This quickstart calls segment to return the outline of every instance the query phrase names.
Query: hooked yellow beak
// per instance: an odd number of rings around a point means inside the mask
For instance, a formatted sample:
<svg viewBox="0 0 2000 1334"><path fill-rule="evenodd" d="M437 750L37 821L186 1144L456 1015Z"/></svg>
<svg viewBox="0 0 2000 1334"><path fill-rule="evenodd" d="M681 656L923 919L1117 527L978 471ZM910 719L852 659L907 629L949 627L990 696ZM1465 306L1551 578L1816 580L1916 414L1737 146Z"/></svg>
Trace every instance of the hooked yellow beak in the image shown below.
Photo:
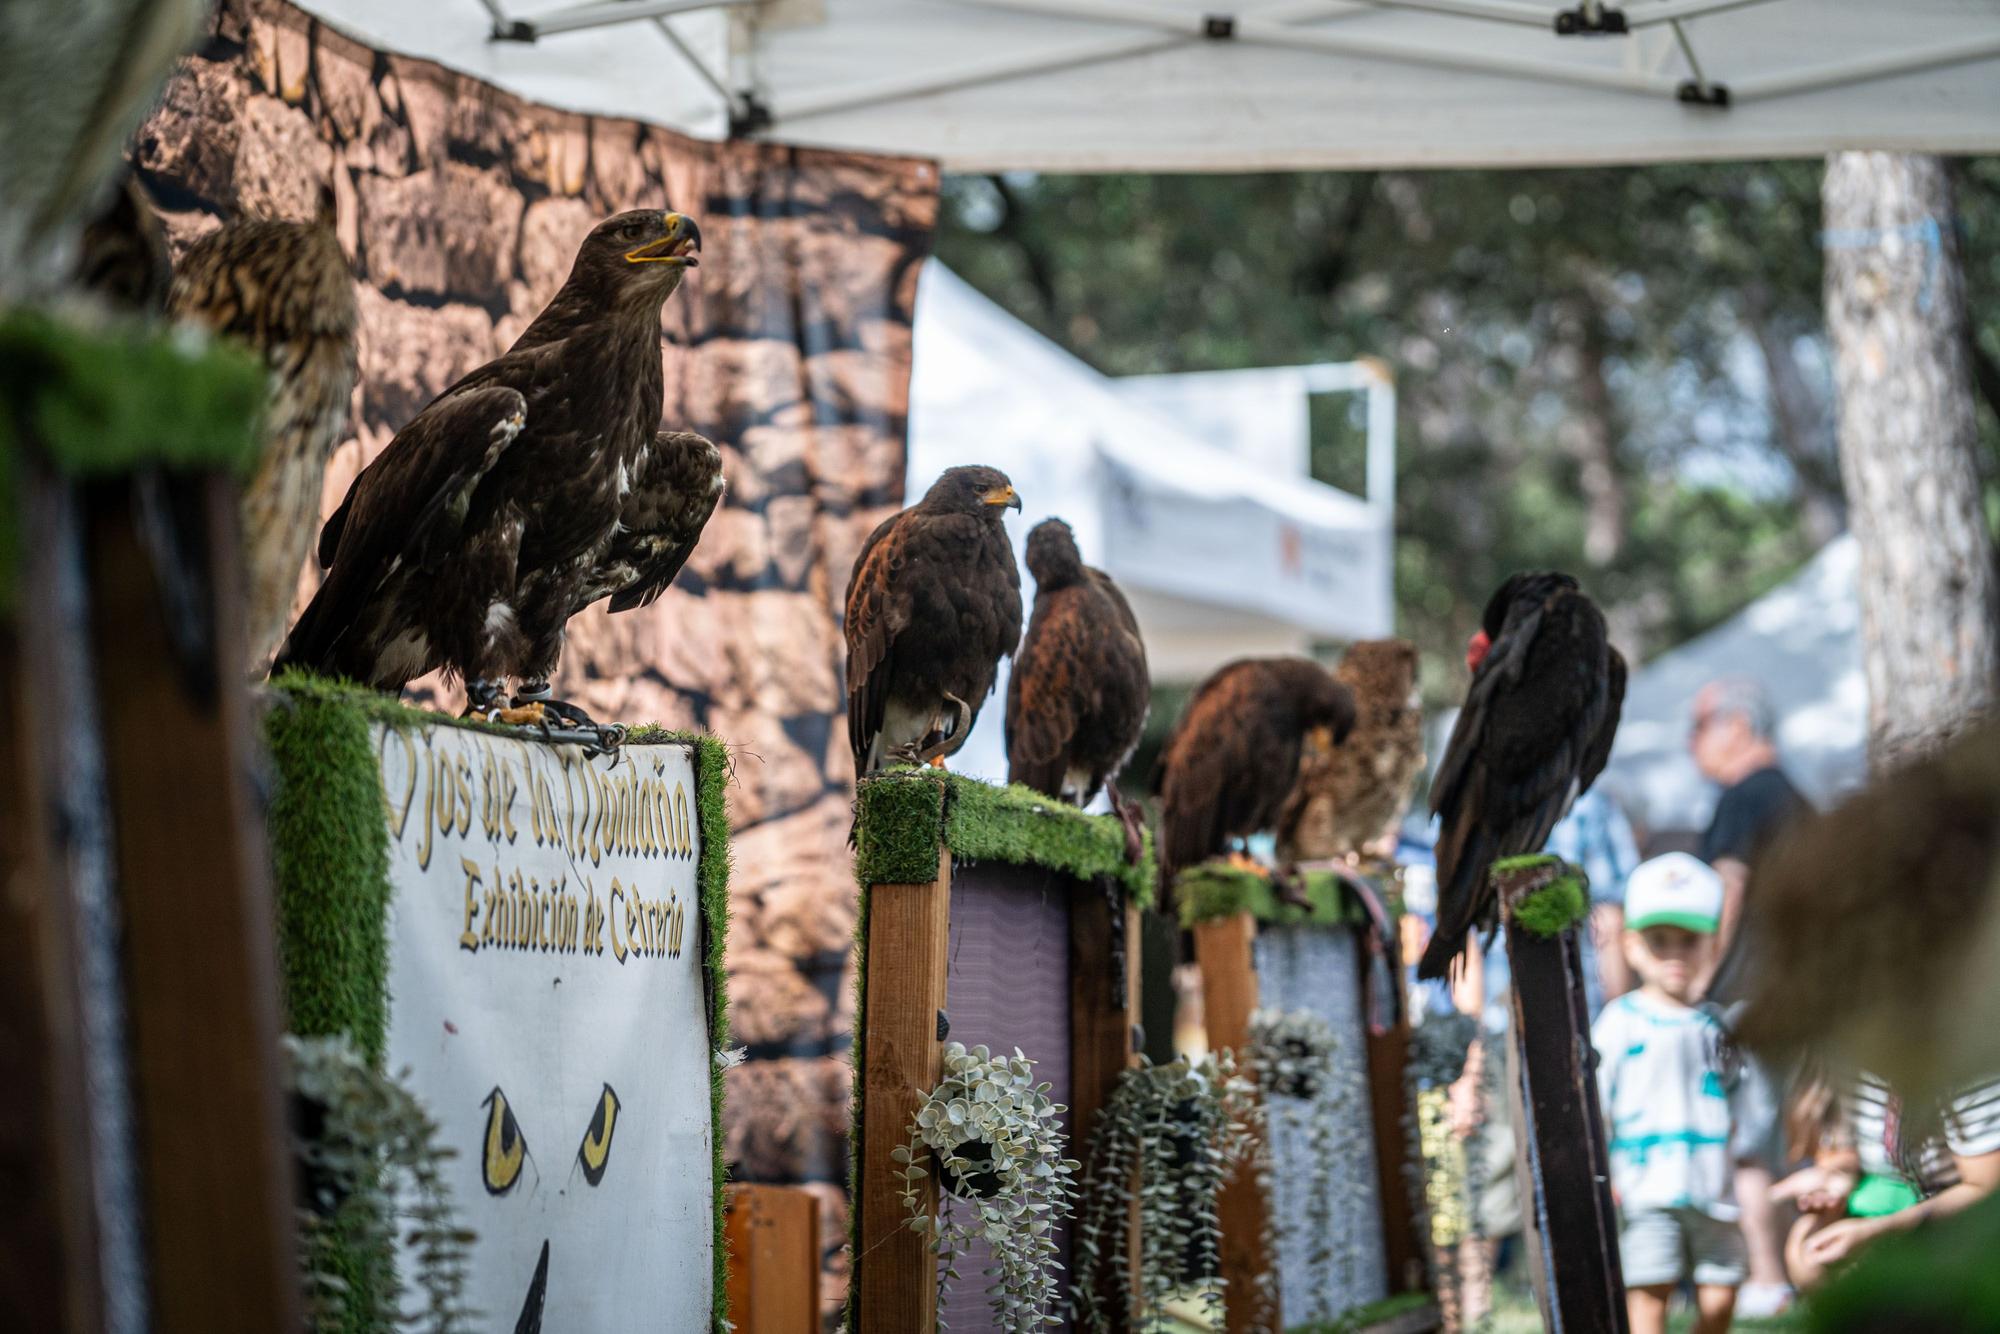
<svg viewBox="0 0 2000 1334"><path fill-rule="evenodd" d="M1009 485L986 491L981 498L984 504L998 506L1005 506L1019 512L1023 506L1013 486Z"/></svg>
<svg viewBox="0 0 2000 1334"><path fill-rule="evenodd" d="M663 214L665 236L626 253L623 258L629 263L663 263L676 267L694 267L699 264L693 253L701 249L700 231L692 218L673 212Z"/></svg>

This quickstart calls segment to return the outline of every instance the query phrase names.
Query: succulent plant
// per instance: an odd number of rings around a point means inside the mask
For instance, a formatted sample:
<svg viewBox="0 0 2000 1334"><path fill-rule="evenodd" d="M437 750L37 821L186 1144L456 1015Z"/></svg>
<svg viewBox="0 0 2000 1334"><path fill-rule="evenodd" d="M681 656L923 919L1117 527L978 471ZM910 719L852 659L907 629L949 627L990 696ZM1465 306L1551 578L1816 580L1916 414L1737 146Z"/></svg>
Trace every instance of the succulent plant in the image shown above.
<svg viewBox="0 0 2000 1334"><path fill-rule="evenodd" d="M928 1240L940 1263L939 1308L952 1284L962 1279L955 1264L973 1238L987 1242L996 1260L987 1272L989 1301L999 1327L1011 1334L1041 1330L1052 1321L1059 1296L1057 1226L1073 1212L1071 1195L1078 1164L1063 1157L1064 1138L1055 1118L1066 1109L1049 1101L1050 1084L1035 1081L1033 1064L1017 1048L1010 1057L996 1057L983 1045L969 1049L954 1041L945 1048L941 1080L913 1116L906 1142L892 1153L902 1172L901 1200L909 1226ZM935 1216L922 1207L921 1188L934 1166L944 1187Z"/></svg>

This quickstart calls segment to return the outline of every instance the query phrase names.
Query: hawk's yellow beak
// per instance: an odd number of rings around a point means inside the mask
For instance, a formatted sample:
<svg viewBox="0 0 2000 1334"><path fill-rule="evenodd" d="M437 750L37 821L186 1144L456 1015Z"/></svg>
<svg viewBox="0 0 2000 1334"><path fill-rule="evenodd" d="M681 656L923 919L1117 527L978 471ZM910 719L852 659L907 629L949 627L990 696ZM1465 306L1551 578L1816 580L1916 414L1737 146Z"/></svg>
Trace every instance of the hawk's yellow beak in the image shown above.
<svg viewBox="0 0 2000 1334"><path fill-rule="evenodd" d="M981 498L984 504L998 506L1005 506L1019 512L1023 506L1013 486L1009 485L986 491Z"/></svg>
<svg viewBox="0 0 2000 1334"><path fill-rule="evenodd" d="M626 253L623 258L629 263L664 263L677 267L693 267L699 264L693 253L701 249L700 232L693 219L677 213L668 212L663 215L665 234L657 240Z"/></svg>

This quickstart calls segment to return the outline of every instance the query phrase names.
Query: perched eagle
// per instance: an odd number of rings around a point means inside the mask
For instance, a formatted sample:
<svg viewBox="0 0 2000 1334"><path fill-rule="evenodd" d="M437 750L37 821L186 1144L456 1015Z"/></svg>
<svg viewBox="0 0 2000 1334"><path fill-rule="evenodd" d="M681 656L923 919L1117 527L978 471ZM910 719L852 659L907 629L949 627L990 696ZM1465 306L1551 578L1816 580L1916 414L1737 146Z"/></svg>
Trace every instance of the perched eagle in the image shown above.
<svg viewBox="0 0 2000 1334"><path fill-rule="evenodd" d="M919 503L885 520L870 534L855 562L845 598L848 732L858 774L874 773L892 758L915 762L940 761L964 745L982 703L993 687L1000 659L1016 650L1023 626L1019 574L1001 515L1021 504L1007 476L991 467L963 466L945 470Z"/></svg>
<svg viewBox="0 0 2000 1334"><path fill-rule="evenodd" d="M321 533L318 555L330 574L292 632L279 665L297 664L392 690L439 667L466 682L471 712L490 713L501 703L508 677L519 681L517 701L584 724L582 711L546 698L570 616L593 599L610 595L615 609L645 604L671 580L713 508L719 489L719 460L700 437L658 434L664 387L658 314L701 248L695 221L672 211L635 210L607 218L585 238L564 286L504 355L461 378L419 413L360 475Z"/></svg>
<svg viewBox="0 0 2000 1334"><path fill-rule="evenodd" d="M1355 723L1356 709L1350 691L1319 665L1305 658L1276 657L1238 660L1219 669L1198 687L1165 743L1154 776L1154 792L1160 797L1159 858L1163 884L1170 891L1179 871L1228 850L1229 842L1274 829L1284 802L1296 784L1302 753L1310 734L1337 745L1345 740Z"/></svg>
<svg viewBox="0 0 2000 1334"><path fill-rule="evenodd" d="M1487 871L1498 858L1539 852L1562 817L1602 771L1612 748L1626 683L1626 663L1608 641L1604 617L1572 577L1555 571L1515 574L1495 592L1467 649L1471 688L1432 783L1431 810L1441 818L1436 851L1438 895L1437 928L1419 966L1420 978L1444 976L1474 926L1491 927L1498 909Z"/></svg>
<svg viewBox="0 0 2000 1334"><path fill-rule="evenodd" d="M309 223L251 219L229 224L194 243L176 267L167 299L170 318L246 345L263 360L270 374L270 394L263 423L264 449L241 500L249 601L246 625L250 668L261 669L283 638L318 514L327 459L344 434L357 367L355 338L358 318L353 279L334 229L333 194L323 190L316 218Z"/></svg>
<svg viewBox="0 0 2000 1334"><path fill-rule="evenodd" d="M1005 719L1010 780L1082 806L1104 789L1127 827L1129 855L1139 856L1142 815L1125 801L1114 782L1138 743L1146 721L1151 689L1146 657L1135 616L1121 591L1106 573L1083 564L1069 525L1053 517L1037 525L1027 538L1026 563L1037 584L1033 613L1010 675Z"/></svg>
<svg viewBox="0 0 2000 1334"><path fill-rule="evenodd" d="M1278 850L1282 861L1359 856L1402 816L1413 780L1424 761L1421 712L1416 695L1417 652L1407 640L1389 639L1357 642L1347 648L1334 674L1354 697L1357 718L1353 730L1342 745L1308 754L1301 764L1300 777L1279 821Z"/></svg>

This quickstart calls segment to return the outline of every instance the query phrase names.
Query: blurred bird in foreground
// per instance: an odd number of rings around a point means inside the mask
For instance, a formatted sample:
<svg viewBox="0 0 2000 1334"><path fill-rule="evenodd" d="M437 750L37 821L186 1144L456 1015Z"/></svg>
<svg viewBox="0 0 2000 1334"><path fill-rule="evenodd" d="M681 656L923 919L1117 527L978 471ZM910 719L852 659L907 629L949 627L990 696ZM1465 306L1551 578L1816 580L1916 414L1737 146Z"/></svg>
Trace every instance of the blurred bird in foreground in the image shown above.
<svg viewBox="0 0 2000 1334"><path fill-rule="evenodd" d="M1309 752L1301 763L1299 781L1279 818L1278 855L1288 861L1329 858L1358 859L1403 814L1414 778L1424 761L1421 712L1416 693L1417 652L1405 639L1358 641L1346 650L1333 676L1353 694L1356 711L1355 727L1342 744L1324 751Z"/></svg>
<svg viewBox="0 0 2000 1334"><path fill-rule="evenodd" d="M1744 998L1734 1029L1741 1042L1781 1060L1814 1049L1834 1067L1870 1072L1891 1084L1909 1108L1928 1107L1962 1084L2000 1074L2000 717L1976 727L1939 752L1886 773L1830 813L1802 818L1779 835L1754 869L1745 900L1744 918L1714 983Z"/></svg>
<svg viewBox="0 0 2000 1334"><path fill-rule="evenodd" d="M855 561L846 593L843 631L847 648L847 723L857 774L865 776L894 761L939 763L964 745L986 696L992 692L1000 659L1014 652L1021 638L1022 616L1018 569L1001 516L1022 504L1005 474L989 466L947 468L918 503L883 521L868 537Z"/></svg>
<svg viewBox="0 0 2000 1334"><path fill-rule="evenodd" d="M248 590L246 624L249 666L260 671L283 637L319 513L326 462L344 433L357 370L356 335L358 315L352 275L334 229L334 196L324 188L313 221L245 220L227 224L192 245L175 268L167 305L170 318L244 345L261 358L270 374L270 394L263 419L264 449L242 496L242 527Z"/></svg>
<svg viewBox="0 0 2000 1334"><path fill-rule="evenodd" d="M1441 819L1436 849L1438 899L1437 928L1418 967L1419 978L1443 977L1475 927L1491 928L1499 908L1488 870L1498 858L1539 852L1574 800L1594 782L1609 757L1625 691L1626 669L1621 655L1609 645L1603 615L1569 575L1554 572L1514 574L1491 597L1466 655L1473 682L1432 783L1431 808Z"/></svg>
<svg viewBox="0 0 2000 1334"><path fill-rule="evenodd" d="M1264 873L1240 845L1252 835L1275 829L1283 804L1296 785L1303 753L1309 743L1321 749L1345 742L1356 722L1356 705L1349 690L1318 664L1303 658L1243 659L1221 667L1198 687L1165 743L1154 776L1154 791L1160 798L1159 855L1164 901L1171 913L1173 883L1180 871L1239 845L1231 859L1242 868ZM1304 907L1304 890L1282 873L1275 883L1281 898Z"/></svg>
<svg viewBox="0 0 2000 1334"><path fill-rule="evenodd" d="M1140 740L1150 703L1150 676L1136 618L1122 592L1106 573L1083 563L1069 525L1054 517L1037 525L1027 538L1026 561L1037 586L1032 616L1009 678L1006 719L1009 780L1084 807L1103 789L1126 828L1128 857L1136 862L1142 854L1143 813L1125 800L1115 781Z"/></svg>

